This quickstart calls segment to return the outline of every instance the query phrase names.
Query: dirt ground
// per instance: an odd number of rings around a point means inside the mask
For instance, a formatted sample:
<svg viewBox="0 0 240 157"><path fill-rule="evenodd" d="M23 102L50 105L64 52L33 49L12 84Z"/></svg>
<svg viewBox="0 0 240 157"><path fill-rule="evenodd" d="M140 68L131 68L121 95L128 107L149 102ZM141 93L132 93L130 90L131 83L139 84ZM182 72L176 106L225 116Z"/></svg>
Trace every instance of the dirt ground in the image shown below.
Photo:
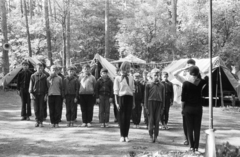
<svg viewBox="0 0 240 157"><path fill-rule="evenodd" d="M95 106L94 111L94 118L92 127L88 128L77 127L69 128L66 127L65 106L63 110L63 121L60 125L60 128L50 128L49 117L44 123L44 128L35 128L35 118L33 115L30 121L21 121L20 110L21 107L20 98L16 93L16 91L9 91L5 92L0 89L0 156L52 156L124 156L128 154L138 154L144 152L156 151L160 150L169 151L185 151L189 148L182 144L184 140L182 128L182 120L179 108L176 104L170 110L169 130L160 130L159 137L159 142L154 144L148 142L149 138L146 128L142 121L139 129L134 129L131 127L129 135L131 142L127 143L123 143L119 142L119 129L117 124L113 122L113 111L111 107L110 128L101 128L98 122L98 106ZM240 146L240 113L235 110L226 111L221 108L214 108L214 127L216 130L216 143L219 144L228 141L233 145ZM200 146L200 151L204 154L206 137L204 132L208 127L208 108L204 107ZM78 107L78 112L77 125L81 125L81 116L80 107Z"/></svg>

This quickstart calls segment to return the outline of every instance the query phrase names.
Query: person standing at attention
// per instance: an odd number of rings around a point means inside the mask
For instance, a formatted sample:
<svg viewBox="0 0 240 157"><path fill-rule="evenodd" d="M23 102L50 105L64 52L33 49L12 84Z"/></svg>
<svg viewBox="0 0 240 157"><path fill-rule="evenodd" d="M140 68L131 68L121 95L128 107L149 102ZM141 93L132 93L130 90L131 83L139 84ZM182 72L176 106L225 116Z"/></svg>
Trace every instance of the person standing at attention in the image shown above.
<svg viewBox="0 0 240 157"><path fill-rule="evenodd" d="M165 88L165 103L164 112L161 119L162 125L164 130L165 129L169 129L167 123L168 125L169 115L169 110L171 105L172 107L174 95L173 86L173 85L168 79L168 73L166 72L162 72L162 82Z"/></svg>
<svg viewBox="0 0 240 157"><path fill-rule="evenodd" d="M115 98L115 103L119 111L118 116L119 117L118 119L120 127L120 142L128 142L130 141L128 137L130 125L130 119L132 110L135 106L135 100L134 96L135 90L134 81L133 77L129 75L130 65L130 63L126 61L124 62L123 62L120 68L120 70L121 76L116 76L115 80L114 81L114 88L113 86ZM118 100L117 98L118 96Z"/></svg>
<svg viewBox="0 0 240 157"><path fill-rule="evenodd" d="M79 98L82 114L82 118L83 124L80 126L85 127L91 127L91 124L93 116L93 112L95 100L95 88L96 80L94 76L90 73L90 66L87 64L83 66L83 73L79 78L80 87L79 92Z"/></svg>
<svg viewBox="0 0 240 157"><path fill-rule="evenodd" d="M24 61L23 60L22 65L23 70L18 74L17 85L17 89L19 94L21 98L22 105L21 112L22 119L20 120L30 120L30 118L28 118L32 115L31 112L31 102L30 95L28 90L29 88L29 84L32 73L29 69L29 63L28 61Z"/></svg>
<svg viewBox="0 0 240 157"><path fill-rule="evenodd" d="M165 102L165 90L164 86L159 80L159 69L154 68L151 72L152 77L152 81L148 83L145 87L145 102L144 104L148 114L148 121L149 119L148 127L150 138L150 142L155 143L153 142L157 142L157 138L159 133L159 122L164 110Z"/></svg>
<svg viewBox="0 0 240 157"><path fill-rule="evenodd" d="M40 61L40 63L37 63L37 71L33 74L31 75L29 87L30 98L33 100L35 114L36 118L36 122L35 127L43 127L44 112L44 102L48 101L47 100L48 87L47 84L47 77L43 72L43 65Z"/></svg>

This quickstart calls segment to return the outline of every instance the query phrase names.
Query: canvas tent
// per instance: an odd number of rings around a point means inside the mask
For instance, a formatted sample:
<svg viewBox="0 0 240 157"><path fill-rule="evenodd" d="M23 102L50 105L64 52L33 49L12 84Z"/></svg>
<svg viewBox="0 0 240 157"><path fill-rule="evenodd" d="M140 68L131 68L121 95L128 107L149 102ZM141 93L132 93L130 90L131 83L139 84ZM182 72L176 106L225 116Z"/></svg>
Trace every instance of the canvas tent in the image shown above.
<svg viewBox="0 0 240 157"><path fill-rule="evenodd" d="M122 58L118 59L120 60L113 61L110 63L121 63L125 61L127 61L131 63L140 64L146 64L146 61L143 60L131 54L127 55L126 57Z"/></svg>
<svg viewBox="0 0 240 157"><path fill-rule="evenodd" d="M22 66L21 64L19 65L7 74L2 78L2 85L4 89L10 84L13 83L14 86L16 84L16 80L18 73L22 70ZM40 61L35 58L30 57L25 60L28 60L31 65L30 64L30 68L32 68L36 66L36 64L40 62Z"/></svg>
<svg viewBox="0 0 240 157"><path fill-rule="evenodd" d="M102 55L96 54L94 57L94 58L91 63L91 65L95 64L96 60L100 63L102 67L108 69L108 73L109 77L113 80L116 75L116 67L112 64L106 59L101 56ZM99 74L99 71L102 69L99 69L98 72Z"/></svg>
<svg viewBox="0 0 240 157"><path fill-rule="evenodd" d="M213 82L213 96L220 94L223 96L226 95L237 94L238 83L237 81L226 66L220 57L214 57L212 60L213 68L212 72ZM186 63L188 59L179 59L181 60L174 61L169 65L163 69L163 71L167 71L169 74L169 79L174 85L174 95L175 93L174 100L175 102L180 103L181 101L181 83L177 80L174 78L173 73L175 71L186 66ZM202 78L203 78L208 75L210 63L208 58L206 59L194 59L196 62L196 66L198 66L201 72L201 74ZM183 72L179 74L183 76Z"/></svg>

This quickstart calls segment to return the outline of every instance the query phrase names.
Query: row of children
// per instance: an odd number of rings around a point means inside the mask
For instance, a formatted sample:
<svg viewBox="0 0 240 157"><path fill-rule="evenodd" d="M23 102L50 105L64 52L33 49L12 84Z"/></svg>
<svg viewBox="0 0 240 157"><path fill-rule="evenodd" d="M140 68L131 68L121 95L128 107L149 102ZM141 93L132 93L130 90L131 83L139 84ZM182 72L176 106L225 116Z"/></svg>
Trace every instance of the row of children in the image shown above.
<svg viewBox="0 0 240 157"><path fill-rule="evenodd" d="M76 67L69 67L68 74L65 78L59 72L59 67L53 65L51 68L51 74L46 73L44 70L44 64L40 63L37 64L37 70L33 75L28 69L28 61L22 62L23 70L18 77L18 88L22 101L22 120L28 120L31 115L30 97L33 102L36 119L36 127L43 126L43 121L46 116L46 101L48 101L49 106L50 120L53 127L59 127L59 122L61 121L62 107L64 100L66 105L66 118L68 123L67 126L72 126L77 117L77 104L80 103L82 114L82 127L91 126L93 115L93 107L95 103L99 103L99 121L102 127L108 127L110 108L110 103L114 103L118 110L118 118L121 136L121 141L129 141L128 137L128 133L130 125L130 120L131 116L136 129L138 127L141 117L142 108L144 108L144 114L145 122L148 127L152 142L156 141L158 134L159 124L160 118L164 127L167 129L168 118L169 114L169 108L173 101L173 86L168 80L168 74L165 72L162 73L162 81L159 80L160 72L158 69L154 69L147 75L146 71L143 72L143 80L138 72L132 76L129 74L130 64L129 62L122 63L119 73L114 79L114 85L110 78L109 78L107 69L103 68L101 71L101 76L97 81L95 78L90 72L90 66L88 65L83 66L83 73L78 77L76 74Z"/></svg>

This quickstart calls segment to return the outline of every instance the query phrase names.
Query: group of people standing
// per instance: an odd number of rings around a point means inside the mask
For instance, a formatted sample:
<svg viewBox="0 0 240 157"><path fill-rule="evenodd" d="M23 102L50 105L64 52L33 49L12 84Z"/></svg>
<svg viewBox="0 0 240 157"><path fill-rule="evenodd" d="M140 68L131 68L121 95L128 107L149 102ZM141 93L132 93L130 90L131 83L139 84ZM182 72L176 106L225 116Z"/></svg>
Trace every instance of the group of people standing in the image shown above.
<svg viewBox="0 0 240 157"><path fill-rule="evenodd" d="M66 111L67 127L73 126L77 116L77 104L80 104L82 115L82 127L90 127L93 117L93 112L94 104L99 104L99 121L102 127L108 127L110 111L110 104L113 104L117 111L117 119L120 129L120 142L130 142L128 137L131 118L135 128L138 128L141 120L142 108L144 115L144 121L146 124L149 132L150 142L156 142L159 131L159 122L163 129L168 129L169 110L173 102L174 93L173 90L173 85L168 79L168 73L155 68L150 71L143 71L142 78L140 73L130 73L130 62L123 62L120 68L116 73L116 77L111 79L108 75L108 70L104 68L101 69L100 74L101 78L97 79L90 73L90 66L87 64L82 67L82 73L78 76L76 73L76 67L72 66L68 68L68 74L65 78L61 73L61 68L55 65L51 66L49 75L45 70L45 65L41 63L37 63L37 71L33 74L28 68L29 64L27 60L22 63L23 69L18 76L18 89L22 102L22 113L21 111L22 120L30 120L31 112L31 107L30 98L33 102L36 119L36 127L43 127L43 122L46 117L46 106L48 101L51 125L53 127L58 127L62 117L63 101L66 105ZM200 133L202 111L201 100L201 91L204 83L201 78L199 69L193 63L194 60L189 62L187 67L175 72L174 76L183 83L182 88L182 109L183 121L186 138L185 144L190 143L190 148L194 150L198 149ZM187 73L183 79L179 74L182 70Z"/></svg>

